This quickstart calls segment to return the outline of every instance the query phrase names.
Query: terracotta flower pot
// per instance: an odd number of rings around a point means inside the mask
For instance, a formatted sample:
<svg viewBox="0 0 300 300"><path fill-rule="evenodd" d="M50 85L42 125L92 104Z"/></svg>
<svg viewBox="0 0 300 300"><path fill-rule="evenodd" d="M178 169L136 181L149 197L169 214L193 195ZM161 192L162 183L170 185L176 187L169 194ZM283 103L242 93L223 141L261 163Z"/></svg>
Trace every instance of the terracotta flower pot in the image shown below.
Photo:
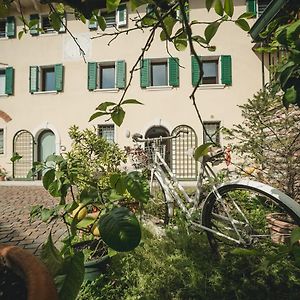
<svg viewBox="0 0 300 300"><path fill-rule="evenodd" d="M27 300L58 300L57 292L52 278L49 272L42 262L37 258L29 252L16 246L0 245L0 258L8 268L12 270L23 278L25 282L27 291Z"/></svg>
<svg viewBox="0 0 300 300"><path fill-rule="evenodd" d="M290 240L290 236L292 231L296 226L296 224L292 223L292 221L288 219L286 215L283 213L272 213L267 216L267 222L268 222L271 235L271 238L273 242L279 244L288 243Z"/></svg>

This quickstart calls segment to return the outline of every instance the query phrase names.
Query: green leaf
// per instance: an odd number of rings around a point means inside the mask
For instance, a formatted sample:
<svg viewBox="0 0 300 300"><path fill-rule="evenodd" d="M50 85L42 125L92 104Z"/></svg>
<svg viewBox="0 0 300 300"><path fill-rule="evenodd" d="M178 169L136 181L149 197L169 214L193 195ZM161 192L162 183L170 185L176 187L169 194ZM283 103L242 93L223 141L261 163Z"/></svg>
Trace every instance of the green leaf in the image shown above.
<svg viewBox="0 0 300 300"><path fill-rule="evenodd" d="M215 0L206 0L206 7L209 12L210 10L213 5Z"/></svg>
<svg viewBox="0 0 300 300"><path fill-rule="evenodd" d="M50 22L55 31L59 31L61 26L61 20L60 15L56 12L54 12L50 14L49 15Z"/></svg>
<svg viewBox="0 0 300 300"><path fill-rule="evenodd" d="M291 239L290 241L291 245L292 245L299 242L300 238L300 227L298 227L294 229L293 230L291 234Z"/></svg>
<svg viewBox="0 0 300 300"><path fill-rule="evenodd" d="M218 15L223 16L224 12L223 5L221 0L215 0L215 4L214 7L215 11Z"/></svg>
<svg viewBox="0 0 300 300"><path fill-rule="evenodd" d="M118 106L116 108L111 114L112 119L114 123L118 126L120 126L123 122L125 116L125 112L122 107Z"/></svg>
<svg viewBox="0 0 300 300"><path fill-rule="evenodd" d="M176 50L180 51L184 51L186 49L187 45L187 36L186 32L184 32L179 35L179 36L175 38L174 43Z"/></svg>
<svg viewBox="0 0 300 300"><path fill-rule="evenodd" d="M138 246L141 239L141 231L139 223L137 219L134 214L124 207L119 207L113 209L109 212L102 216L100 218L99 224L100 234L104 242L110 247L116 251L123 252L132 250Z"/></svg>
<svg viewBox="0 0 300 300"><path fill-rule="evenodd" d="M225 0L224 3L224 10L227 15L231 17L233 16L234 11L234 7L233 0Z"/></svg>
<svg viewBox="0 0 300 300"><path fill-rule="evenodd" d="M118 7L121 1L122 0L106 0L106 6L108 11L110 12L115 11Z"/></svg>
<svg viewBox="0 0 300 300"><path fill-rule="evenodd" d="M132 11L137 10L135 9L141 6L141 5L148 4L149 2L149 0L130 0L131 6Z"/></svg>
<svg viewBox="0 0 300 300"><path fill-rule="evenodd" d="M204 36L205 34L205 38L207 42L208 43L209 43L216 33L220 24L221 23L215 22L210 24L205 28Z"/></svg>
<svg viewBox="0 0 300 300"><path fill-rule="evenodd" d="M129 99L122 101L121 105L122 103L122 105L125 104L138 104L142 105L144 104L138 101L139 100L132 99Z"/></svg>
<svg viewBox="0 0 300 300"><path fill-rule="evenodd" d="M240 19L249 19L254 17L256 15L251 12L246 12L244 13L237 18Z"/></svg>
<svg viewBox="0 0 300 300"><path fill-rule="evenodd" d="M57 155L54 154L50 155L46 158L46 162L52 162L59 163L63 161L64 159L61 155Z"/></svg>
<svg viewBox="0 0 300 300"><path fill-rule="evenodd" d="M43 222L47 222L51 217L54 213L55 211L53 209L43 208L41 212L41 219Z"/></svg>
<svg viewBox="0 0 300 300"><path fill-rule="evenodd" d="M211 143L206 143L204 144L203 144L196 148L195 152L194 153L194 157L197 162L201 157L202 157L208 154L210 146L213 144Z"/></svg>
<svg viewBox="0 0 300 300"><path fill-rule="evenodd" d="M58 249L54 246L52 238L51 233L50 233L46 242L42 246L40 256L41 259L48 269L52 276L55 276L59 271L62 267L63 263L63 259Z"/></svg>
<svg viewBox="0 0 300 300"><path fill-rule="evenodd" d="M108 107L116 105L116 103L112 102L104 102L100 104L96 109L97 110L102 111L106 111Z"/></svg>
<svg viewBox="0 0 300 300"><path fill-rule="evenodd" d="M102 31L105 31L106 27L106 22L103 16L96 16L97 20L99 26Z"/></svg>
<svg viewBox="0 0 300 300"><path fill-rule="evenodd" d="M292 87L288 88L284 94L284 102L286 107L288 107L289 104L295 104L297 100L297 92L294 86L290 86Z"/></svg>
<svg viewBox="0 0 300 300"><path fill-rule="evenodd" d="M43 176L43 180L42 178L43 185L46 190L48 190L49 187L52 182L54 181L55 177L55 169L52 169L48 170Z"/></svg>
<svg viewBox="0 0 300 300"><path fill-rule="evenodd" d="M260 255L260 252L258 250L252 249L236 248L231 251L232 254L244 256L255 256Z"/></svg>
<svg viewBox="0 0 300 300"><path fill-rule="evenodd" d="M237 25L243 30L247 32L250 30L250 27L248 23L245 19L237 19L235 22L236 26Z"/></svg>
<svg viewBox="0 0 300 300"><path fill-rule="evenodd" d="M95 222L95 218L87 215L86 217L82 219L78 224L77 222L77 228L84 229L88 228L87 227Z"/></svg>
<svg viewBox="0 0 300 300"><path fill-rule="evenodd" d="M191 38L199 44L207 44L207 43L206 39L201 36L198 35L194 36Z"/></svg>
<svg viewBox="0 0 300 300"><path fill-rule="evenodd" d="M127 174L125 183L128 191L133 198L141 202L146 203L149 199L150 195L148 185L146 181L144 179L140 174L139 172L135 171L134 171Z"/></svg>
<svg viewBox="0 0 300 300"><path fill-rule="evenodd" d="M89 122L95 119L104 115L108 115L110 113L102 112L97 112L95 113L90 117Z"/></svg>
<svg viewBox="0 0 300 300"><path fill-rule="evenodd" d="M24 31L20 31L18 34L18 39L20 40L22 37L24 33Z"/></svg>
<svg viewBox="0 0 300 300"><path fill-rule="evenodd" d="M51 196L52 195L54 197L60 197L61 195L60 189L61 187L61 182L57 180L54 181L49 185L48 190Z"/></svg>
<svg viewBox="0 0 300 300"><path fill-rule="evenodd" d="M77 252L72 256L67 258L65 262L63 267L63 271L59 278L59 282L58 289L59 299L75 300L79 292L82 283L84 278L84 254L81 252Z"/></svg>
<svg viewBox="0 0 300 300"><path fill-rule="evenodd" d="M10 159L11 162L15 162L21 159L23 156L19 155L16 151L14 154L13 152L13 155Z"/></svg>

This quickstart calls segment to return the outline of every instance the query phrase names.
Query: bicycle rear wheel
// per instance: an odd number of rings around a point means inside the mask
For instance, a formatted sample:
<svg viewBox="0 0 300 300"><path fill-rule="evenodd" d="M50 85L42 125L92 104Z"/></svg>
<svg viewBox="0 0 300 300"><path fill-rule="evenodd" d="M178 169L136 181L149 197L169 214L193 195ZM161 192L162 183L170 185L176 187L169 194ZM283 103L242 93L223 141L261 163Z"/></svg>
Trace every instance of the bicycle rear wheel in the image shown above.
<svg viewBox="0 0 300 300"><path fill-rule="evenodd" d="M154 174L153 178L150 183L150 197L149 201L145 204L143 208L144 212L146 218L150 218L155 223L163 225L167 225L169 222L168 205L167 207L166 195L164 189L163 189L161 180Z"/></svg>
<svg viewBox="0 0 300 300"><path fill-rule="evenodd" d="M221 245L235 247L241 246L258 248L267 244L277 244L289 242L291 232L295 227L300 225L300 206L292 199L278 190L264 184L252 181L240 181L235 183L225 184L209 195L203 206L202 219L202 224L208 228L207 234L211 247L217 249ZM280 221L275 222L279 216Z"/></svg>

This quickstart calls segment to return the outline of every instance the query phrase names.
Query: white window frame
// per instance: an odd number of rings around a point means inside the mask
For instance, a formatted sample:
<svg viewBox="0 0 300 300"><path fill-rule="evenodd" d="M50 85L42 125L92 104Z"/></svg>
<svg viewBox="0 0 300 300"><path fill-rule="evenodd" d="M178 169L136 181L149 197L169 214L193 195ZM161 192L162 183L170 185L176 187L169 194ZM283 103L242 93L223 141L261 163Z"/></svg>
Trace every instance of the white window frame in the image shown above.
<svg viewBox="0 0 300 300"><path fill-rule="evenodd" d="M41 93L47 93L58 92L54 89L55 90L42 90L43 86L45 86L44 81L44 71L47 69L53 68L54 72L54 81L55 79L55 65L49 65L43 66L45 65L37 67L39 68L39 86L38 86L40 94ZM54 84L55 86L55 83Z"/></svg>
<svg viewBox="0 0 300 300"><path fill-rule="evenodd" d="M221 55L216 55L212 56L201 56L200 59L202 64L202 62L213 61L218 61L217 72L217 79L218 79L217 83L213 84L203 84L201 83L198 87L198 89L221 89L225 88L225 84L222 84L221 77L222 77L221 60Z"/></svg>
<svg viewBox="0 0 300 300"><path fill-rule="evenodd" d="M4 70L4 90L2 94L0 90L0 96L7 96L7 94L5 92L6 79L5 68L0 68L0 72L3 72Z"/></svg>
<svg viewBox="0 0 300 300"><path fill-rule="evenodd" d="M62 23L58 32L52 27L51 26L52 30L46 31L43 30L43 22L43 18L47 18L48 16L49 15L41 14L39 16L39 23L38 25L40 29L42 29L41 33L40 31L41 36L55 35L60 33L64 33L66 30L65 31L66 21L67 23L66 15L62 18L63 24ZM50 23L50 20L49 21Z"/></svg>
<svg viewBox="0 0 300 300"><path fill-rule="evenodd" d="M115 143L116 139L116 134L115 125L113 124L98 124L97 128L98 130L97 129L98 136L102 137L103 138L110 143ZM113 130L113 140L110 140L100 134L101 128L103 131L103 128L112 128Z"/></svg>
<svg viewBox="0 0 300 300"><path fill-rule="evenodd" d="M217 121L213 120L210 120L212 121L204 121L203 124L204 128L206 124L207 125L217 125L217 129L216 127L217 131L218 129L216 141L217 144L221 144L221 131L220 133L221 125L221 121L215 120ZM203 143L206 143L211 142L210 140L205 138L205 132L203 128ZM214 139L215 135L214 136L213 134L212 139Z"/></svg>

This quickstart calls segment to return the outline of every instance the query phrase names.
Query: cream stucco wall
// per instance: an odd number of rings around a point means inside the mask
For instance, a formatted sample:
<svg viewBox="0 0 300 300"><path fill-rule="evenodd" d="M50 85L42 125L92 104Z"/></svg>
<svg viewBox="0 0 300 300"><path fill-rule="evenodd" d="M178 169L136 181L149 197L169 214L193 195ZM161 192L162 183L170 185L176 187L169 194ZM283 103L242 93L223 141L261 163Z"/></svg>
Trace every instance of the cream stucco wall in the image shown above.
<svg viewBox="0 0 300 300"><path fill-rule="evenodd" d="M56 134L56 150L58 154L62 146L70 147L70 140L67 133L70 126L75 123L82 128L105 123L107 118L99 118L89 123L88 119L100 102L107 101L119 101L123 91L87 91L87 65L79 54L78 48L68 33L60 34L44 34L34 37L29 34L23 36L21 40L15 39L0 39L1 61L15 68L15 88L13 96L5 97L0 97L0 110L5 112L13 119L8 123L0 118L0 127L5 129L5 153L0 156L0 164L11 173L12 167L9 160L12 154L12 140L15 133L21 129L29 130L37 138L39 133L44 129L50 129ZM200 55L219 55L226 54L232 56L232 86L219 89L198 89L196 95L196 101L204 121L209 121L213 120L220 121L222 126L229 127L241 121L240 109L236 106L243 103L261 88L261 62L258 56L252 50L251 38L239 28L232 23L226 23L221 26L213 41L218 49L213 53L199 47L197 50ZM126 97L140 100L144 105L128 105L124 122L120 128L116 128L115 133L116 141L122 146L130 144L131 140L127 136L136 132L144 134L152 125L163 125L171 132L177 125L186 124L195 129L199 142L202 142L202 129L189 97L193 88L191 82L191 60L189 50L178 52L170 45L170 53L180 59L180 86L176 88L140 89L140 74L136 72ZM109 37L92 39L98 32L88 30L87 25L73 19L68 19L67 24L69 29L86 52L85 61L113 61L124 59L127 65L127 78L129 78L129 71L134 64L147 38L147 34L140 31L133 32L128 35L121 35L108 47ZM29 66L39 66L56 64L61 62L64 66L64 90L60 93L29 94ZM212 12L208 14L203 5L203 1L193 0L190 4L190 19L210 20L218 17ZM145 58L168 58L165 44L160 41L158 34L153 43L153 47L146 53ZM245 12L245 0L236 0L235 5L235 17ZM129 12L129 27L132 26L133 13ZM140 12L145 13L145 7L141 7ZM18 32L23 25L18 23ZM199 33L203 30L199 25ZM112 28L106 31L111 32Z"/></svg>

